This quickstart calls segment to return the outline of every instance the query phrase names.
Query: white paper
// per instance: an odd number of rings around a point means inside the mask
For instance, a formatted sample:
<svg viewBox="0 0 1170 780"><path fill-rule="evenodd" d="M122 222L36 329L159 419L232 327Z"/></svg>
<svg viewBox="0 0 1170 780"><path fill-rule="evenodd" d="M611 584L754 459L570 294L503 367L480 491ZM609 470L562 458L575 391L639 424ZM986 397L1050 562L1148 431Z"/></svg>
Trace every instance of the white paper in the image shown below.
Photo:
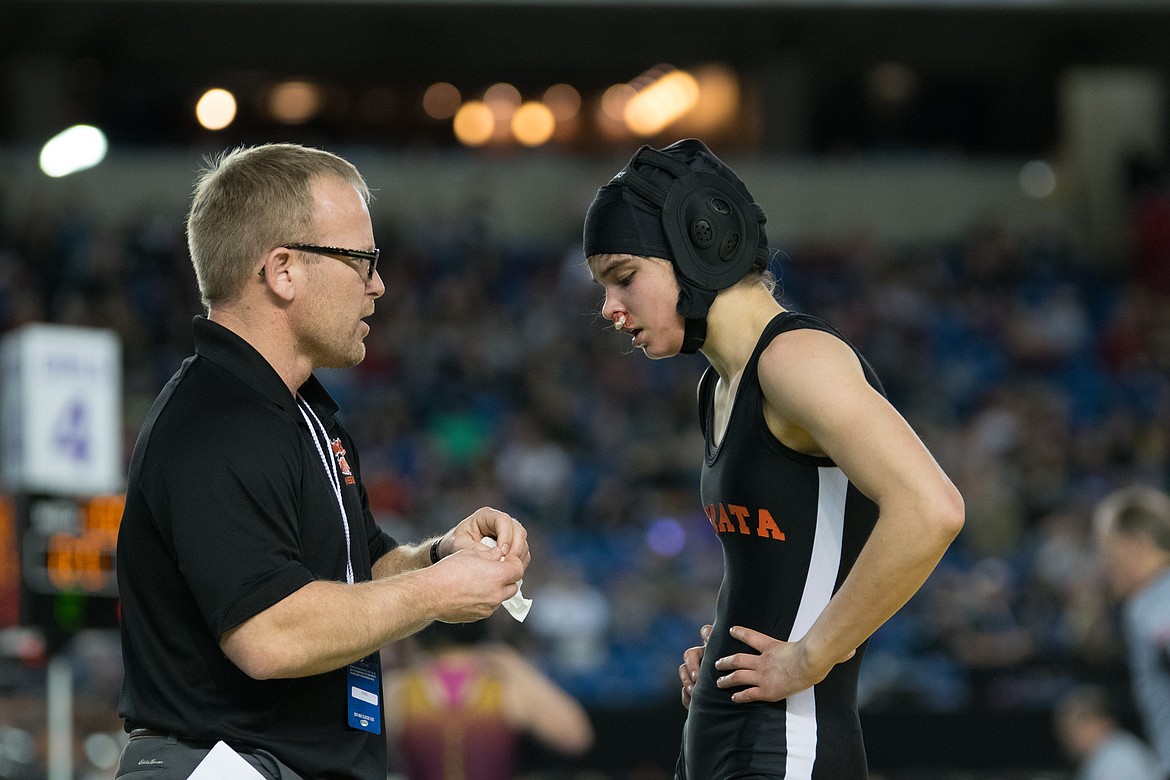
<svg viewBox="0 0 1170 780"><path fill-rule="evenodd" d="M223 741L219 741L213 747L188 778L188 780L265 780L264 776L253 767L241 756Z"/></svg>
<svg viewBox="0 0 1170 780"><path fill-rule="evenodd" d="M532 599L524 597L520 588L523 583L523 579L519 579L516 584L519 589L515 595L502 603L502 606L518 621L523 623L532 605ZM483 537L481 541L484 545L494 549L497 545L496 539L489 537Z"/></svg>

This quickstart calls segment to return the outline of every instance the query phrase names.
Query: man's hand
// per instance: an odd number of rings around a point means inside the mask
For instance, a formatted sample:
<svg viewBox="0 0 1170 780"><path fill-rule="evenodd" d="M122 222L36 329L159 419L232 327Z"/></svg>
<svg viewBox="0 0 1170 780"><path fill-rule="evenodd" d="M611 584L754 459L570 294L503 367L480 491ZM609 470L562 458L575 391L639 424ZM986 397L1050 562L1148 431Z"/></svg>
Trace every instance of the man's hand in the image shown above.
<svg viewBox="0 0 1170 780"><path fill-rule="evenodd" d="M501 556L498 551L477 542L472 547L454 552L429 568L432 576L439 578L435 586L440 595L437 620L450 623L470 622L489 617L505 601L517 593L519 588L516 584L523 576L526 567L515 556Z"/></svg>
<svg viewBox="0 0 1170 780"><path fill-rule="evenodd" d="M482 507L466 518L447 533L440 544L440 553L445 556L457 551L473 549L484 546L479 543L485 537L495 538L497 545L497 556L510 557L519 561L525 569L531 561L531 557L527 541L527 532L521 523L505 513L488 507Z"/></svg>

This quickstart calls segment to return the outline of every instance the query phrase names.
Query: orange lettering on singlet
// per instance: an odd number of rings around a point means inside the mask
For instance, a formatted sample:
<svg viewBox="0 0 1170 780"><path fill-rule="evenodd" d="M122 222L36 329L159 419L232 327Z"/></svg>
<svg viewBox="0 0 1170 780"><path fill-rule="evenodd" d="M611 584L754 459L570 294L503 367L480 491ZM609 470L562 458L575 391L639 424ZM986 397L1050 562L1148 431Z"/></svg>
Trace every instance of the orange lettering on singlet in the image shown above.
<svg viewBox="0 0 1170 780"><path fill-rule="evenodd" d="M752 511L745 506L732 504L725 505L721 503L706 505L703 510L716 533L737 533L745 535L752 535ZM786 539L786 535L779 527L769 510L762 508L757 510L758 520L755 532L758 536L782 541ZM731 516L735 517L736 523L732 522Z"/></svg>
<svg viewBox="0 0 1170 780"><path fill-rule="evenodd" d="M748 508L740 505L729 505L728 508L733 515L738 519L739 531L742 534L748 534L750 531L746 519L750 514Z"/></svg>
<svg viewBox="0 0 1170 780"><path fill-rule="evenodd" d="M772 539L785 540L785 535L778 527L768 509L762 507L759 511L759 524L757 532L759 536L763 536L770 535Z"/></svg>
<svg viewBox="0 0 1170 780"><path fill-rule="evenodd" d="M730 518L723 504L719 504L719 521L716 527L716 532L734 532L735 529L731 522Z"/></svg>

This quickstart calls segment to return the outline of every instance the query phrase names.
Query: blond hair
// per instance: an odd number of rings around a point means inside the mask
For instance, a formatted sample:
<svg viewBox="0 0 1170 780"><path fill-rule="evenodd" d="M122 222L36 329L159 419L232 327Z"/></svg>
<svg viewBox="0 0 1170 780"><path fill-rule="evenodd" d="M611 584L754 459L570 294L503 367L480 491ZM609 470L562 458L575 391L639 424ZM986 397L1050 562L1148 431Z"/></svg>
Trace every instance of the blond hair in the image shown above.
<svg viewBox="0 0 1170 780"><path fill-rule="evenodd" d="M368 203L371 195L362 175L351 163L332 153L294 144L267 144L251 147L239 147L208 160L197 180L187 222L188 245L203 304L209 308L234 300L267 252L285 243L312 243L314 199L311 186L319 178L335 178L352 184Z"/></svg>
<svg viewBox="0 0 1170 780"><path fill-rule="evenodd" d="M1142 535L1163 551L1170 552L1170 494L1146 485L1135 484L1117 490L1104 497L1098 504L1094 512L1093 524L1098 537L1112 533L1128 536Z"/></svg>

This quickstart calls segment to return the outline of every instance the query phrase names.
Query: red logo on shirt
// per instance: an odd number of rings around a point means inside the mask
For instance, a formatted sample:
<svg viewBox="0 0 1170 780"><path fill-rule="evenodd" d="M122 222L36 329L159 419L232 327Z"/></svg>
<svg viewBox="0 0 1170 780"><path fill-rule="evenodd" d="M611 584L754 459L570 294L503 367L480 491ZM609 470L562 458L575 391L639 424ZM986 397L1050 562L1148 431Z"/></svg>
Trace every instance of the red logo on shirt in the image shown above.
<svg viewBox="0 0 1170 780"><path fill-rule="evenodd" d="M785 540L785 534L780 529L768 509L760 508L753 513L749 508L741 505L719 503L705 506L705 512L716 533L738 533L747 535L752 534L777 540Z"/></svg>
<svg viewBox="0 0 1170 780"><path fill-rule="evenodd" d="M331 444L331 449L338 463L341 474L344 478L346 484L350 485L354 485L356 481L353 476L345 456L346 452L339 438L335 438Z"/></svg>

